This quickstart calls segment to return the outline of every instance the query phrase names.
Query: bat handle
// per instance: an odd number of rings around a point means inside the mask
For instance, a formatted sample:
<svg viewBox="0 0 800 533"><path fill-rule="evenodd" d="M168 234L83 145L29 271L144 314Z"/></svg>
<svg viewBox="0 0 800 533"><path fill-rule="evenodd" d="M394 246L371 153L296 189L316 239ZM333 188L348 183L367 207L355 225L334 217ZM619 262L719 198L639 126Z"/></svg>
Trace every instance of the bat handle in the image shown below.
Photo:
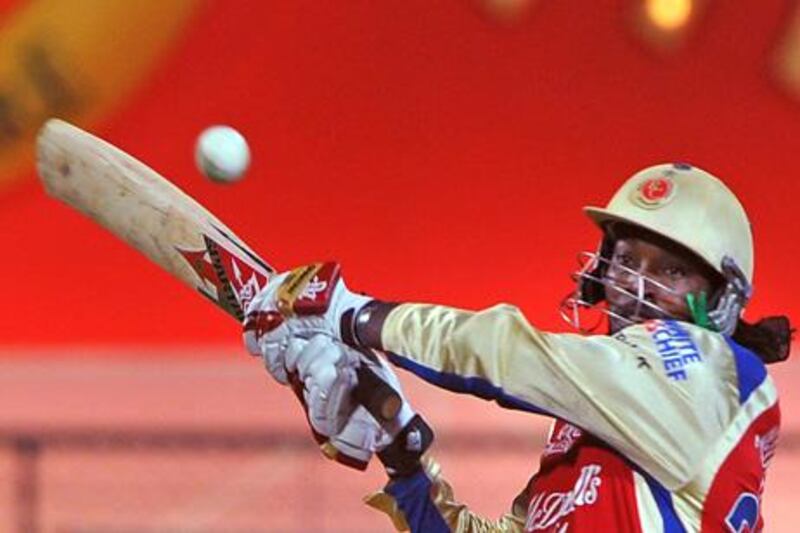
<svg viewBox="0 0 800 533"><path fill-rule="evenodd" d="M356 371L358 383L353 392L355 399L362 405L381 423L388 423L395 419L402 405L402 398L398 392L381 378L365 364L361 364Z"/></svg>

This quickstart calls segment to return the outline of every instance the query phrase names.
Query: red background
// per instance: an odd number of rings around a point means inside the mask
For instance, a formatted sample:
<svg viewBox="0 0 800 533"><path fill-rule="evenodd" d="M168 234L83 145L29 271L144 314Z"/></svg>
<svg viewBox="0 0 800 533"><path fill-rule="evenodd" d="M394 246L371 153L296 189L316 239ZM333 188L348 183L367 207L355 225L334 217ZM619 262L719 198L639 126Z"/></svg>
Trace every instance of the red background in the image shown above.
<svg viewBox="0 0 800 533"><path fill-rule="evenodd" d="M748 317L782 312L797 317L795 265L800 249L796 217L800 102L779 86L772 69L774 55L796 2L772 0L712 1L684 47L669 56L651 52L630 27L627 1L541 2L518 25L497 25L466 0L373 2L373 1L214 2L205 7L172 53L125 107L96 132L148 162L204 203L279 268L328 257L342 261L349 285L387 299L424 300L477 308L505 300L520 305L536 325L561 328L556 305L570 287L577 251L595 246L598 235L579 208L588 203L603 204L622 180L641 167L670 160L688 160L721 176L741 196L754 224L757 251L756 296ZM3 229L5 302L0 319L0 338L4 344L229 342L238 338L238 326L126 246L75 213L47 197L32 177L0 197L0 225ZM197 133L211 123L232 123L248 137L255 157L249 177L234 187L222 187L207 182L194 170L192 150Z"/></svg>

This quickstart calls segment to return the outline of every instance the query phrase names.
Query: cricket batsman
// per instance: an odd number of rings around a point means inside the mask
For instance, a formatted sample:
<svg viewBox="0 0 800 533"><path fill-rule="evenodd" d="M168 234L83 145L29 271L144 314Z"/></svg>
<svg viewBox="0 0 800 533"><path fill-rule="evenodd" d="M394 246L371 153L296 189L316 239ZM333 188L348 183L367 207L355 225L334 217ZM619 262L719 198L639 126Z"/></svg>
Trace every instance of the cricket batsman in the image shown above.
<svg viewBox="0 0 800 533"><path fill-rule="evenodd" d="M741 317L752 295L754 256L750 224L741 203L717 177L689 164L663 164L641 170L623 184L605 208L584 208L603 235L597 253L586 254L575 277L577 288L562 304L562 311L579 333L552 333L537 328L515 307L503 304L476 312L439 305L386 302L351 292L329 264L300 287L293 272L274 278L249 307L245 325L245 343L251 352L263 357L269 373L281 383L292 385L304 405L310 425L329 456L362 469L376 452L390 477L383 490L367 499L369 504L387 513L396 527L416 532L471 531L584 532L602 529L617 532L760 531L765 527L761 511L766 471L776 448L780 423L778 394L765 366L789 357L791 330L787 317L769 317L752 324ZM351 399L359 365L367 365L396 388L400 387L385 360L441 388L497 402L500 406L552 417L553 423L536 473L516 497L508 513L494 520L479 516L457 501L435 462L425 454L434 432L405 400L395 423L380 425ZM607 334L591 333L584 314L593 309L607 314ZM286 313L288 301L298 311ZM314 312L302 312L309 302Z"/></svg>

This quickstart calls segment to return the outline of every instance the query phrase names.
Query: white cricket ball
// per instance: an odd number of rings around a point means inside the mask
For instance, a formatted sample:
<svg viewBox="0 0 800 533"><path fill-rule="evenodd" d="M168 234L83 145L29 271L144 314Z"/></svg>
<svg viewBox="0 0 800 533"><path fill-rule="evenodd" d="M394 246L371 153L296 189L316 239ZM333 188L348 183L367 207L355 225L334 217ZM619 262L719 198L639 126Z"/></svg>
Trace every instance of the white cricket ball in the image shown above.
<svg viewBox="0 0 800 533"><path fill-rule="evenodd" d="M202 174L214 181L228 183L235 182L242 178L250 163L250 151L246 140L239 132L230 126L216 125L207 128L198 137L195 148L195 158L198 168Z"/></svg>

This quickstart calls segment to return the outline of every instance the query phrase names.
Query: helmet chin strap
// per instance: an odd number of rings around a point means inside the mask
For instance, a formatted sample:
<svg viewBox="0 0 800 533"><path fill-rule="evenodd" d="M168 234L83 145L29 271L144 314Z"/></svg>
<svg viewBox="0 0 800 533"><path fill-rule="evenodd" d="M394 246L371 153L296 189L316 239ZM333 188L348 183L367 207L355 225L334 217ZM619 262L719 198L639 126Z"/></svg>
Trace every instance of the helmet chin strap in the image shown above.
<svg viewBox="0 0 800 533"><path fill-rule="evenodd" d="M696 325L712 331L719 331L709 316L708 308L707 293L702 290L699 294L689 293L686 296L686 300L692 320Z"/></svg>

